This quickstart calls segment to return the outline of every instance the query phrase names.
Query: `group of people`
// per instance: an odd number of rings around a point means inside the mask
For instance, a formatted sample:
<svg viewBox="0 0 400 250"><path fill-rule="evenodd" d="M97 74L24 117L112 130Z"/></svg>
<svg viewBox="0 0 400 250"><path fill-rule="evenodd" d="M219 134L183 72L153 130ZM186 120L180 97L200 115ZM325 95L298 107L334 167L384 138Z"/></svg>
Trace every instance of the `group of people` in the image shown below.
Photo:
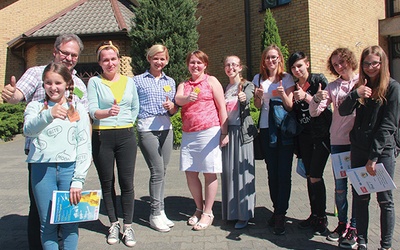
<svg viewBox="0 0 400 250"><path fill-rule="evenodd" d="M169 232L175 223L166 216L164 201L166 173L173 145L173 132L170 117L177 113L180 107L182 118L182 137L180 159L180 170L185 172L188 187L197 208L186 222L196 231L207 229L214 221L213 206L218 189L218 174L221 174L222 198L222 219L235 222L235 229L245 228L254 216L255 200L255 163L252 140L260 135L263 156L267 167L269 192L273 205L273 213L268 223L277 235L285 234L285 216L289 206L293 154L303 161L305 169L311 216L299 223L300 228L311 228L316 235L327 235L327 240L338 241L341 247L352 248L358 243L358 249L367 249L369 195L358 195L354 190L350 222L348 226L347 179L335 179L335 201L338 211L338 227L330 233L327 228L326 205L326 190L323 174L329 154L350 151L352 168L366 166L369 175L375 175L376 163L383 163L392 179L395 166L394 135L399 123L400 84L390 77L387 56L380 46L367 47L362 53L359 74L356 73L357 61L353 53L348 48L339 48L333 51L327 62L328 70L338 78L330 84L323 74L309 73L309 58L301 51L293 53L288 60L289 73L284 72L285 64L280 48L272 44L262 52L259 72L251 82L242 77L244 66L238 56L230 55L224 59L224 70L230 82L224 87L214 76L208 74L209 58L201 49L188 53L186 60L190 78L177 86L174 80L163 72L169 61L168 49L164 45L156 44L149 48L146 55L150 68L143 73L130 78L119 74L120 54L118 47L111 41L104 42L95 50L102 73L89 79L87 88L77 76L74 67L83 48L82 41L75 34L66 34L58 37L54 45L54 60L50 64L29 69L17 83L13 77L2 93L2 98L9 103L28 102L24 117L24 133L27 137L30 207L28 226L29 245L33 249L58 249L61 241L65 249L76 249L78 242L78 227L76 223L56 225L50 223L49 208L53 190L70 191L70 204L79 204L82 188L92 159L97 170L101 186L104 204L110 223L107 244L119 243L121 228L117 213L115 182L116 174L119 182L123 217L122 240L126 246L133 247L136 243L135 233L132 227L134 208L134 174L138 144L149 169L150 227L161 232ZM378 193L378 200L381 210L381 249L390 249L394 225L394 204L391 190ZM278 115L283 113L293 114L302 131L297 136L285 134ZM250 102L253 97L256 108L260 109L258 129L250 114ZM202 184L200 173L205 177Z"/></svg>
<svg viewBox="0 0 400 250"><path fill-rule="evenodd" d="M326 204L326 189L323 174L327 160L330 154L350 152L351 158L351 168L365 167L369 175L376 176L376 163L382 163L389 174L393 179L397 153L395 137L399 126L400 84L390 77L387 55L380 46L371 46L364 49L361 55L359 74L356 71L358 64L353 52L346 48L337 48L331 54L327 62L327 69L338 78L331 83L321 74L309 73L309 61L306 55L300 51L292 53L288 60L289 73L284 72L283 55L277 46L271 45L264 50L260 65L260 73L252 79L255 86L255 106L261 109L259 125L263 153L268 173L268 182L273 208L273 215L268 221L269 225L274 227L274 234L285 234L285 216L289 203L293 154L295 153L304 165L307 181L307 187L310 206L310 216L299 223L299 228L311 228L315 235L327 235L328 240L337 242L341 248L351 249L357 245L359 250L367 249L368 237L368 208L371 194L359 195L353 188L350 220L348 220L348 179L335 179L335 202L338 212L338 226L331 232L327 229ZM381 234L381 249L391 249L395 215L392 190L376 193L381 212L380 216ZM283 107L287 113L293 113L302 130L297 136L289 136L284 131L283 124L279 128L278 115L279 107Z"/></svg>

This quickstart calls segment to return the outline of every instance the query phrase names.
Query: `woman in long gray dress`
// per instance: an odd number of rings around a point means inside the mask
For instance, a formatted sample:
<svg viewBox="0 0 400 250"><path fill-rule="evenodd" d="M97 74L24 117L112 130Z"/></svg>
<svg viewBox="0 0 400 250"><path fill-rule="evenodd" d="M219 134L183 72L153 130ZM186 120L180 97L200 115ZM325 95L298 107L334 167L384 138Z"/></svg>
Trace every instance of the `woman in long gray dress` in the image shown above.
<svg viewBox="0 0 400 250"><path fill-rule="evenodd" d="M253 147L253 136L258 132L251 117L249 107L251 99L254 93L254 85L250 82L243 79L242 74L243 67L240 60L237 56L229 56L225 58L224 66L226 75L229 77L229 83L226 88L225 95L228 117L228 134L230 142L226 147L222 148L223 169L222 174L222 219L229 220L237 220L235 227L238 230L247 226L249 219L254 218L255 196L255 173Z"/></svg>

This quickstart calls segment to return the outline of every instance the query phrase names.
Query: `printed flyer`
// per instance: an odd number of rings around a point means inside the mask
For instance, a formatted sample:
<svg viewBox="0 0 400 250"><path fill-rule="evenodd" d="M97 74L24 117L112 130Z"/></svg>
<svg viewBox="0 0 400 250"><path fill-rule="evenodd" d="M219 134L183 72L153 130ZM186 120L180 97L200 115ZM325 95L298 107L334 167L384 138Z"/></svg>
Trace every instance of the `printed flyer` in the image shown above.
<svg viewBox="0 0 400 250"><path fill-rule="evenodd" d="M376 176L371 176L366 170L366 166L347 170L347 174L354 188L359 195L367 194L375 192L379 192L389 190L396 189L395 184L392 179L387 172L382 163L378 163L376 166Z"/></svg>
<svg viewBox="0 0 400 250"><path fill-rule="evenodd" d="M331 154L331 159L334 175L335 179L338 179L347 178L347 176L346 171L351 168L350 165L350 151L346 151L348 152L337 153L335 154Z"/></svg>
<svg viewBox="0 0 400 250"><path fill-rule="evenodd" d="M71 205L69 199L69 191L53 191L51 217L50 223L53 224L74 223L88 221L97 220L99 215L100 202L101 198L101 190L89 190L87 191L82 191L81 198L80 202L76 205Z"/></svg>

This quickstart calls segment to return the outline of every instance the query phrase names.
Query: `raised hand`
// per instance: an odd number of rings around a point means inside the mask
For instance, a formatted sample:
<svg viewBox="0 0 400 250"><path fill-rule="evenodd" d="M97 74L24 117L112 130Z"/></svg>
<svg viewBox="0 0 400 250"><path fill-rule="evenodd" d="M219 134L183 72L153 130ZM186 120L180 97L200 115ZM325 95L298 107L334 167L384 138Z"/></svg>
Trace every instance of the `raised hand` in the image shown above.
<svg viewBox="0 0 400 250"><path fill-rule="evenodd" d="M323 100L327 99L328 93L328 91L324 90L322 90L322 86L320 82L319 85L316 95L315 93L315 98L320 101Z"/></svg>
<svg viewBox="0 0 400 250"><path fill-rule="evenodd" d="M293 98L294 96L295 101L299 101L304 99L305 97L305 91L303 91L303 90L298 84L297 82L296 84L296 89L293 93Z"/></svg>
<svg viewBox="0 0 400 250"><path fill-rule="evenodd" d="M365 78L364 85L360 85L357 89L357 93L359 97L364 98L369 98L372 94L372 89L365 85L367 85L367 81Z"/></svg>
<svg viewBox="0 0 400 250"><path fill-rule="evenodd" d="M261 100L263 97L264 92L262 84L260 82L260 86L255 88L255 92L254 93L255 97L257 97Z"/></svg>
<svg viewBox="0 0 400 250"><path fill-rule="evenodd" d="M108 114L111 116L117 116L119 114L120 108L117 103L116 99L114 99L114 102L111 108L109 109Z"/></svg>
<svg viewBox="0 0 400 250"><path fill-rule="evenodd" d="M7 102L12 98L16 90L16 79L14 75L13 77L12 75L10 84L5 85L2 91L2 99Z"/></svg>
<svg viewBox="0 0 400 250"><path fill-rule="evenodd" d="M165 102L162 103L164 104L162 104L164 108L165 109L169 111L170 110L174 108L174 103L171 101L170 100L168 96L166 96L166 98Z"/></svg>
<svg viewBox="0 0 400 250"><path fill-rule="evenodd" d="M60 104L56 103L52 108L51 110L51 114L55 120L57 118L62 119L64 120L67 116L68 110Z"/></svg>
<svg viewBox="0 0 400 250"><path fill-rule="evenodd" d="M200 93L200 88L199 90L197 86L195 89L194 87L192 91L189 95L188 97L187 95L187 99L189 102L193 102L196 101L198 97L198 93Z"/></svg>
<svg viewBox="0 0 400 250"><path fill-rule="evenodd" d="M282 85L282 80L280 80L277 88L277 92L279 96L284 96L286 94L285 91L284 87Z"/></svg>
<svg viewBox="0 0 400 250"><path fill-rule="evenodd" d="M245 102L246 100L246 94L242 91L243 87L242 84L239 84L238 89L238 100L241 102Z"/></svg>

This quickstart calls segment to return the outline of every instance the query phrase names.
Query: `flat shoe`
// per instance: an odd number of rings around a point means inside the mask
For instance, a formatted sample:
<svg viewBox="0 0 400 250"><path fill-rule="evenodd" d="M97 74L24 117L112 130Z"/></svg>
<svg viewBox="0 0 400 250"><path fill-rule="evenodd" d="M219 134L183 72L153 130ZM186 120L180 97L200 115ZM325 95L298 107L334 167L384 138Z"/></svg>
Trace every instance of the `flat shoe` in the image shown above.
<svg viewBox="0 0 400 250"><path fill-rule="evenodd" d="M245 228L248 224L248 220L238 220L235 225L235 229L241 229Z"/></svg>
<svg viewBox="0 0 400 250"><path fill-rule="evenodd" d="M202 216L203 219L203 216L208 216L209 218L209 219L208 223L199 223L201 222L196 223L193 227L193 230L198 231L204 230L208 228L212 223L214 218L214 215L213 214L203 213Z"/></svg>
<svg viewBox="0 0 400 250"><path fill-rule="evenodd" d="M198 222L200 218L200 217L196 216L196 213L200 212L200 216L201 216L201 215L203 212L203 210L196 208L196 210L195 214L188 219L187 224L191 226L195 226Z"/></svg>

